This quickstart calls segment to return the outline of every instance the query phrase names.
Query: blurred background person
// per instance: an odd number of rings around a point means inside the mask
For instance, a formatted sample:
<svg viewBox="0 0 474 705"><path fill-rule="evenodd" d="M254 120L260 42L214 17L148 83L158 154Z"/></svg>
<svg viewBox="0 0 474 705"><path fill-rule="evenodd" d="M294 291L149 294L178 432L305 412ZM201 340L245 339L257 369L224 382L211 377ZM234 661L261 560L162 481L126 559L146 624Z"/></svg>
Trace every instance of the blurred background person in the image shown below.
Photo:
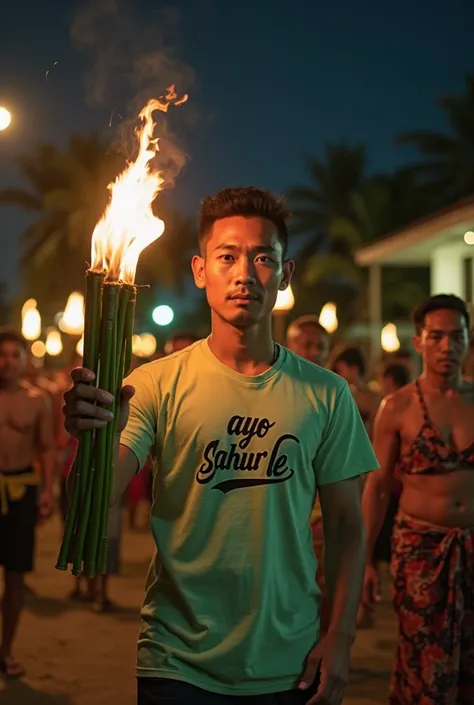
<svg viewBox="0 0 474 705"><path fill-rule="evenodd" d="M330 345L330 336L326 329L320 324L317 316L313 315L305 315L297 319L291 323L287 330L286 347L303 358L312 362L320 366L325 367L329 353Z"/></svg>
<svg viewBox="0 0 474 705"><path fill-rule="evenodd" d="M330 355L328 362L328 368L346 380L351 390L367 431L370 437L372 436L373 424L374 420L380 401L379 395L370 389L365 381L366 371L366 363L365 358L359 347L347 345L342 345L335 348Z"/></svg>
<svg viewBox="0 0 474 705"><path fill-rule="evenodd" d="M27 346L22 336L13 331L3 330L0 334L0 562L3 567L4 587L2 601L2 626L0 648L0 670L8 677L21 677L25 670L13 656L13 643L23 606L25 590L24 575L33 570L34 562L36 526L38 518L48 518L53 510L53 483L57 458L54 434L54 419L51 401L46 393L22 379L24 373L27 355ZM41 478L43 486L41 493L37 491Z"/></svg>
<svg viewBox="0 0 474 705"><path fill-rule="evenodd" d="M389 362L384 365L380 377L380 390L382 398L387 396L393 393L407 384L411 381L411 376L409 368L405 365L397 362Z"/></svg>

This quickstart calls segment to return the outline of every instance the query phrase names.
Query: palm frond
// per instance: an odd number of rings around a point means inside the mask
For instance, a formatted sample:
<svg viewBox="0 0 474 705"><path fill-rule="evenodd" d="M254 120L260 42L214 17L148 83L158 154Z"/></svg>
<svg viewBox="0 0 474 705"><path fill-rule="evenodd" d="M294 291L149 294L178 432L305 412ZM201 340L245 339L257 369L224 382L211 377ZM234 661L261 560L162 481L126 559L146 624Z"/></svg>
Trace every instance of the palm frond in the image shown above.
<svg viewBox="0 0 474 705"><path fill-rule="evenodd" d="M338 277L343 279L358 286L362 284L363 278L363 274L357 267L352 259L332 253L313 256L307 263L303 273L303 283L307 285L313 285L318 284L330 277Z"/></svg>
<svg viewBox="0 0 474 705"><path fill-rule="evenodd" d="M39 211L42 207L42 200L35 195L25 190L13 188L0 189L0 204L3 205L17 206L30 211Z"/></svg>

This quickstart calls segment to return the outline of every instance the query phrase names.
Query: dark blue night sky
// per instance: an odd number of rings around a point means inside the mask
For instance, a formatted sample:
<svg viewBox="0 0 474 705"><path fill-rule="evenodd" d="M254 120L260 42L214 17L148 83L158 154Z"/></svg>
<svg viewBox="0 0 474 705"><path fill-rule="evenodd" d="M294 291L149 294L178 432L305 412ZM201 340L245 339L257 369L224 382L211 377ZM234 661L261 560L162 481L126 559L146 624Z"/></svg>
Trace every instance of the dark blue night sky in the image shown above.
<svg viewBox="0 0 474 705"><path fill-rule="evenodd" d="M190 71L153 67L141 89L157 89L176 76L190 93L190 102L171 115L171 126L184 142L190 158L174 189L172 200L185 211L192 213L203 195L226 185L258 184L281 191L304 178L304 153L320 154L325 141L367 142L372 170L392 169L411 157L393 144L395 135L413 128L444 129L442 114L435 108L438 94L462 90L464 73L474 69L468 28L474 26L473 0L401 0L387 4L376 0L351 0L278 2L267 0L180 0L160 20L163 4L150 0L136 1L136 23L113 11L114 0L96 0L95 7L109 8L99 25L98 10L88 15L87 2L27 1L9 3L3 10L0 32L0 101L15 113L15 127L0 134L0 186L11 185L17 178L11 158L41 139L64 142L69 132L96 128L116 134L118 113L130 114L138 84L133 86L135 74L131 68L127 87L125 64L166 44L167 49L194 71L195 81L189 82ZM88 105L83 83L91 58L72 44L69 31L74 20L93 50L101 46L103 106ZM14 283L18 234L27 221L24 215L10 209L0 210L2 246L0 278ZM107 127L113 110L112 128Z"/></svg>

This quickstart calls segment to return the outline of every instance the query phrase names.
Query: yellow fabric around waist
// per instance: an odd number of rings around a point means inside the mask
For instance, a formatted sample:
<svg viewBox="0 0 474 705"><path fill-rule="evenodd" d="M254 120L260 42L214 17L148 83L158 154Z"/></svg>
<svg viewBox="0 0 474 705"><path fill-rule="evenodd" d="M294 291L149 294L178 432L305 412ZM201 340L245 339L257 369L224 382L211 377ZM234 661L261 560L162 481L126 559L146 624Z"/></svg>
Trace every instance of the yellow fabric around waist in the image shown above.
<svg viewBox="0 0 474 705"><path fill-rule="evenodd" d="M33 472L19 475L4 473L0 473L0 514L4 515L8 514L8 507L9 501L13 502L21 500L25 495L27 487L38 485L38 476Z"/></svg>

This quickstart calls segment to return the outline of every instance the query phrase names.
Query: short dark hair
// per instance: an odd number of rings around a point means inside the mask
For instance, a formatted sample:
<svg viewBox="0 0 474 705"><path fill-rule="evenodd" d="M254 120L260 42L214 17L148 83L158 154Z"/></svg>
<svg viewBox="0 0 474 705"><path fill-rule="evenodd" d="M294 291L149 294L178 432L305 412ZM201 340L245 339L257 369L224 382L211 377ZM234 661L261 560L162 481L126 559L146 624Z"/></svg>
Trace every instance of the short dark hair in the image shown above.
<svg viewBox="0 0 474 705"><path fill-rule="evenodd" d="M365 376L366 370L366 363L365 358L360 348L353 346L347 346L339 351L335 350L334 355L331 360L329 368L334 372L337 372L337 366L339 362L343 362L350 367L357 367L361 376Z"/></svg>
<svg viewBox="0 0 474 705"><path fill-rule="evenodd" d="M250 217L254 216L264 218L272 222L277 229L283 252L283 256L286 256L288 245L288 230L286 222L290 214L284 198L265 189L254 187L239 187L222 189L214 195L204 198L200 206L198 230L198 238L201 251L207 237L215 222L227 217L238 216Z"/></svg>
<svg viewBox="0 0 474 705"><path fill-rule="evenodd" d="M383 373L383 377L392 379L398 388L401 388L407 385L410 381L410 373L408 369L405 365L398 363L390 363L385 366Z"/></svg>
<svg viewBox="0 0 474 705"><path fill-rule="evenodd" d="M27 345L25 338L18 332L12 329L4 328L0 328L0 344L12 342L17 343L22 349L22 350L26 351Z"/></svg>
<svg viewBox="0 0 474 705"><path fill-rule="evenodd" d="M318 316L312 314L308 314L300 317L291 322L287 330L287 337L290 338L294 337L300 330L304 330L310 328L316 329L325 335L329 336L329 333L319 321Z"/></svg>
<svg viewBox="0 0 474 705"><path fill-rule="evenodd" d="M439 294L430 297L424 301L412 311L412 319L417 334L420 334L425 324L425 318L427 314L440 310L450 310L460 313L464 319L468 331L470 327L470 316L465 302L459 297L453 294Z"/></svg>

